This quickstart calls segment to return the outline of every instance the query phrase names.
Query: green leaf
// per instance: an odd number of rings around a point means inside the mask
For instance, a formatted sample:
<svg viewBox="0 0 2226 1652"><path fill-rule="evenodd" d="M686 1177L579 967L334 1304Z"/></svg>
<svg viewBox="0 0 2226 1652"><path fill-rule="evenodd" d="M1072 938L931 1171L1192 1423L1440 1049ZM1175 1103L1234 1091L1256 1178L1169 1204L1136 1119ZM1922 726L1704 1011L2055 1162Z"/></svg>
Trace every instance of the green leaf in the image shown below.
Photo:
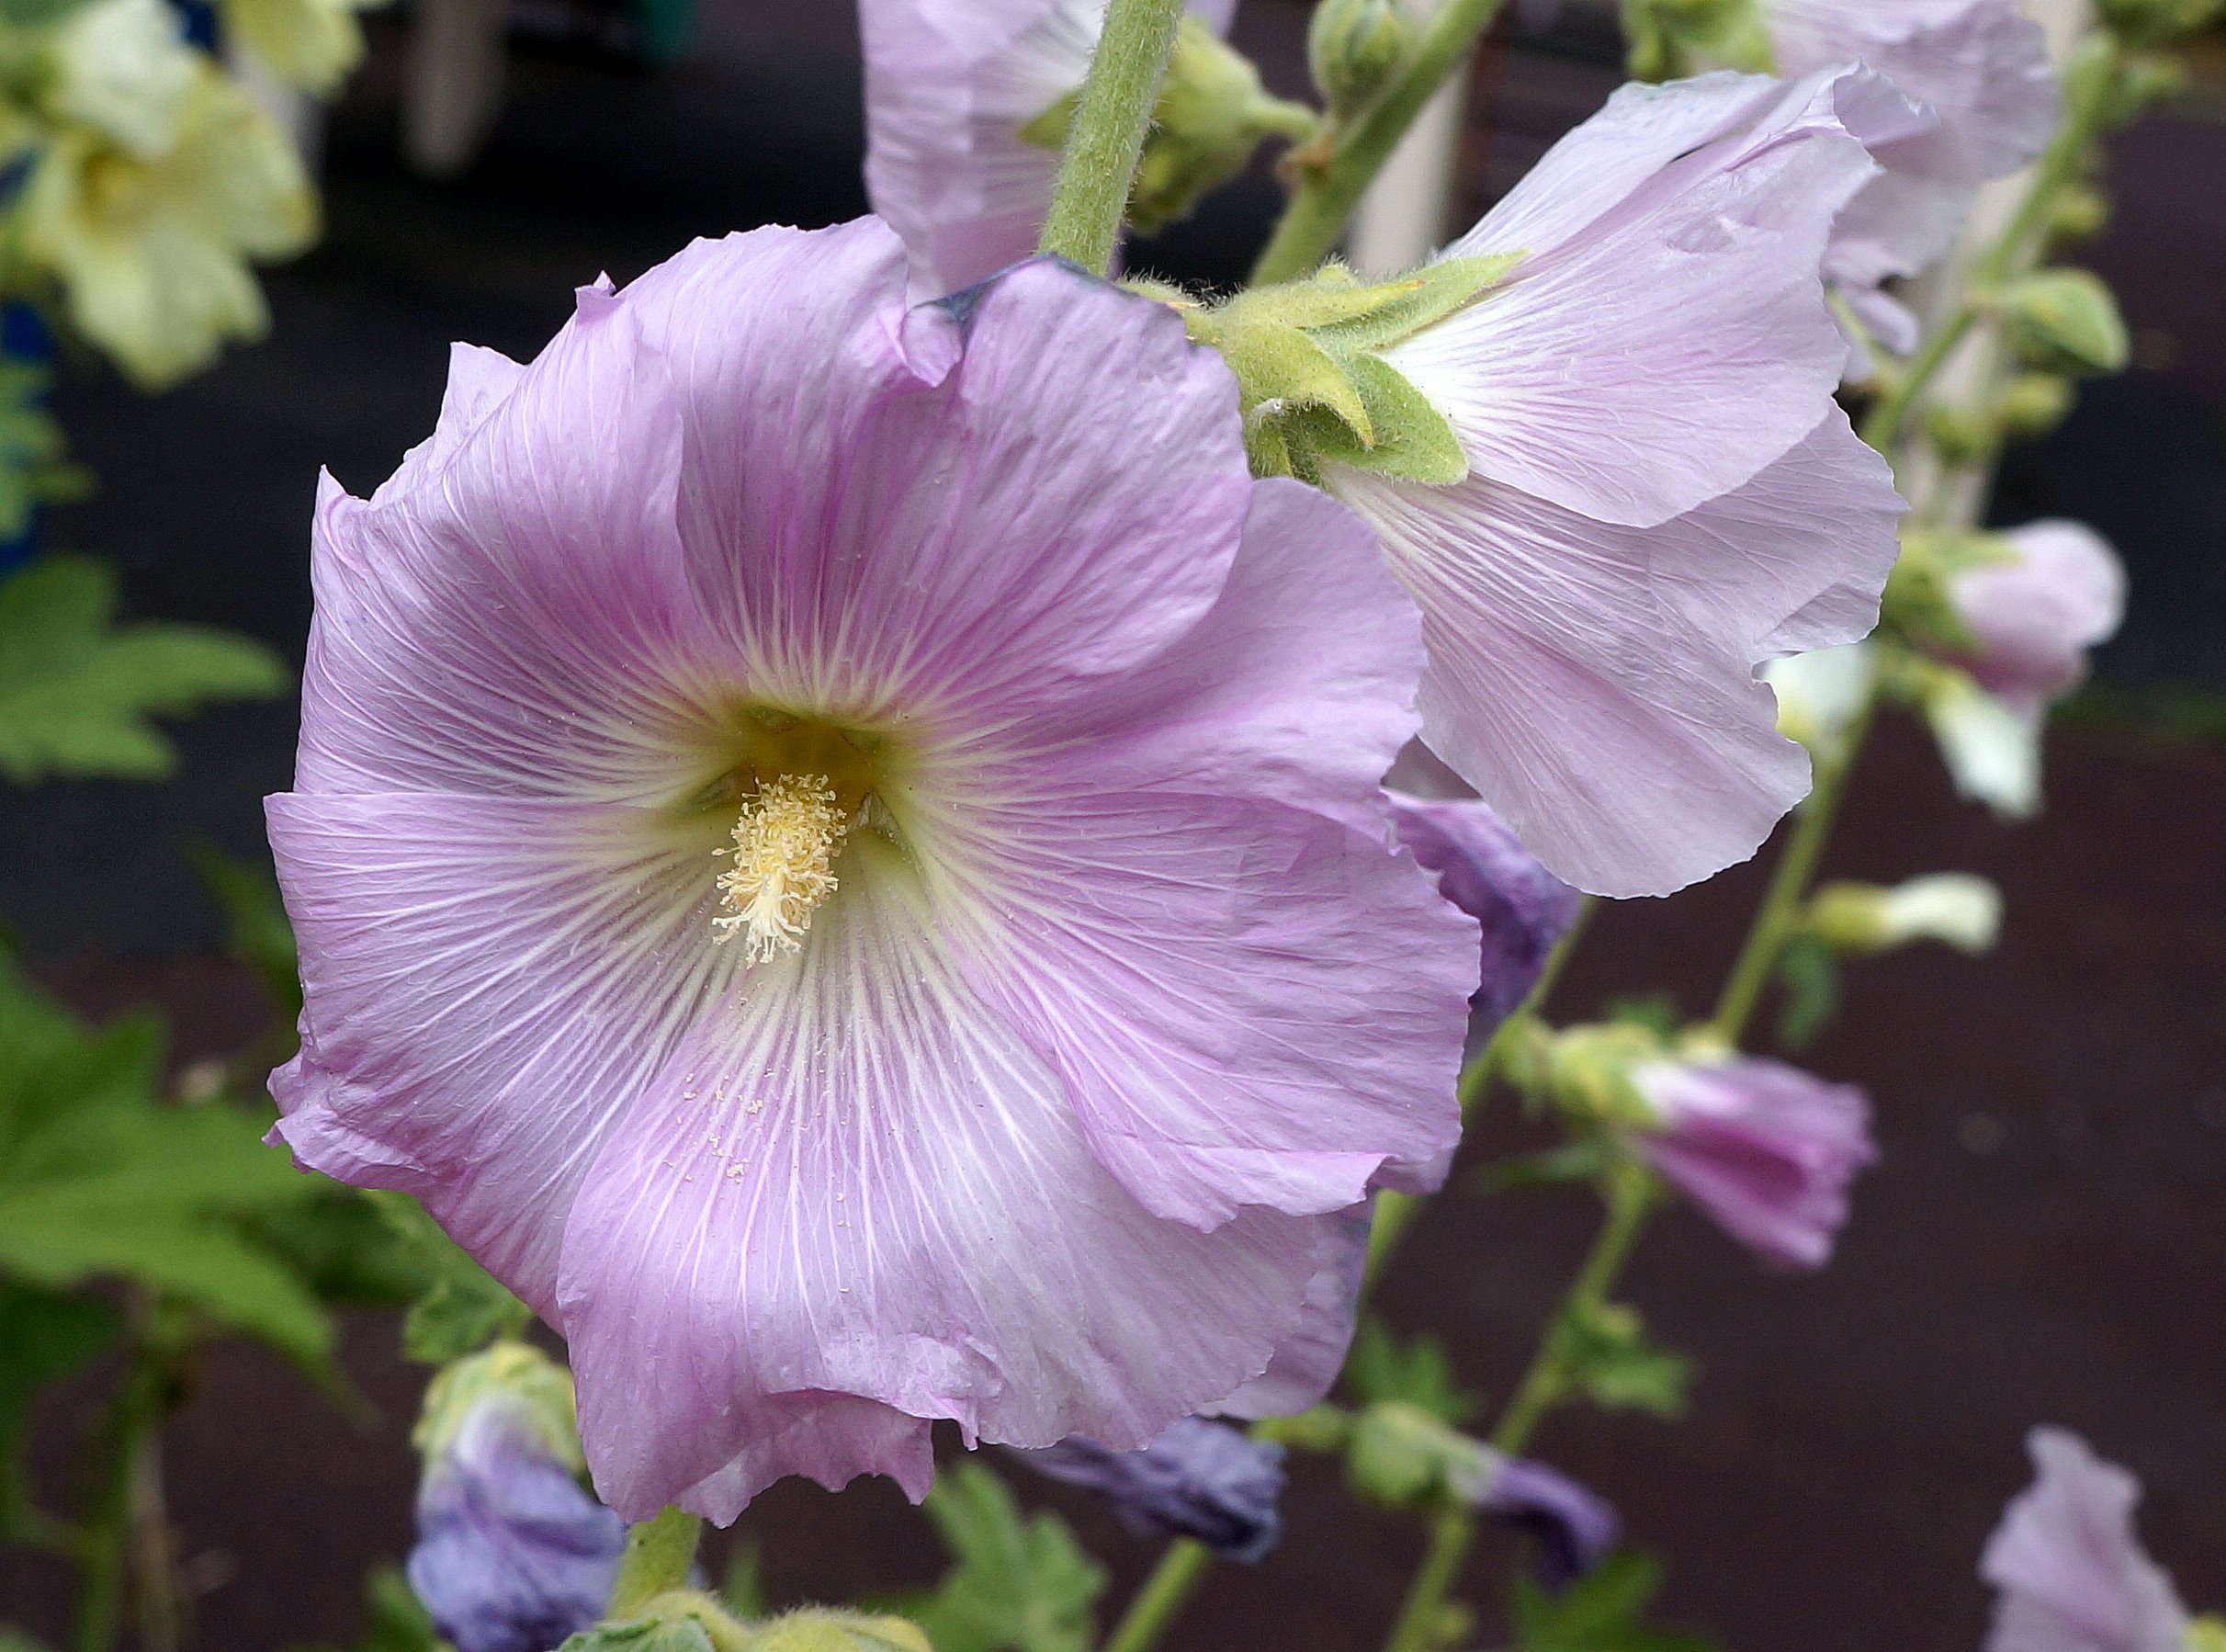
<svg viewBox="0 0 2226 1652"><path fill-rule="evenodd" d="M1627 1547L1609 1556L1598 1567L1557 1594L1550 1593L1523 1573L1516 1574L1508 1607L1519 1652L1715 1652L1714 1642L1690 1632L1646 1626L1642 1616L1662 1584L1662 1566L1652 1555Z"/></svg>
<svg viewBox="0 0 2226 1652"><path fill-rule="evenodd" d="M1093 1604L1107 1584L1106 1571L1079 1547L1063 1520L1046 1511L1023 1518L1011 1493L999 1476L970 1461L940 1475L923 1507L956 1563L915 1616L938 1652L1089 1652L1095 1640Z"/></svg>
<svg viewBox="0 0 2226 1652"><path fill-rule="evenodd" d="M39 504L81 497L90 490L90 473L65 461L65 442L62 428L45 403L52 377L45 366L0 357L0 538L17 538L28 530L33 507ZM5 15L8 6L0 3L0 15Z"/></svg>
<svg viewBox="0 0 2226 1652"><path fill-rule="evenodd" d="M1814 935L1795 935L1782 949L1776 967L1784 995L1778 1023L1779 1043L1788 1050L1802 1050L1830 1024L1839 1006L1842 967L1830 947Z"/></svg>
<svg viewBox="0 0 2226 1652"><path fill-rule="evenodd" d="M404 1318L403 1352L414 1362L445 1366L481 1349L499 1337L523 1329L532 1318L531 1311L455 1243L414 1198L399 1192L378 1190L365 1195L410 1250L429 1282Z"/></svg>
<svg viewBox="0 0 2226 1652"><path fill-rule="evenodd" d="M205 839L188 845L190 861L225 915L227 952L256 971L281 1018L289 1023L299 1015L302 1003L297 944L271 868L231 854Z"/></svg>
<svg viewBox="0 0 2226 1652"><path fill-rule="evenodd" d="M33 1406L41 1390L73 1372L112 1342L121 1327L116 1311L97 1299L0 1282L0 1541L17 1529L31 1505L22 1454Z"/></svg>
<svg viewBox="0 0 2226 1652"><path fill-rule="evenodd" d="M1667 991L1657 990L1615 996L1603 1006L1603 1017L1608 1023L1643 1027L1667 1039L1675 1038L1680 1025L1680 1013L1675 997Z"/></svg>
<svg viewBox="0 0 2226 1652"><path fill-rule="evenodd" d="M1378 1318L1371 1314L1361 1325L1340 1378L1360 1405L1393 1402L1414 1406L1454 1426L1472 1420L1481 1410L1481 1397L1458 1385L1452 1361L1438 1340L1424 1332L1403 1344Z"/></svg>
<svg viewBox="0 0 2226 1652"><path fill-rule="evenodd" d="M363 1191L335 1183L322 1183L309 1199L252 1213L242 1219L243 1228L258 1245L280 1259L321 1301L335 1306L396 1307L416 1301L434 1283L419 1248L398 1232Z"/></svg>
<svg viewBox="0 0 2226 1652"><path fill-rule="evenodd" d="M284 687L286 673L271 651L252 640L205 628L150 623L114 628L115 576L106 565L83 557L48 556L0 584L0 776L24 785L48 775L160 777L175 767L175 752L148 718L185 714L212 701L270 696Z"/></svg>
<svg viewBox="0 0 2226 1652"><path fill-rule="evenodd" d="M311 1199L320 1184L294 1171L285 1151L263 1145L261 1121L222 1102L189 1107L163 1105L155 1097L163 1036L157 1021L136 1016L92 1032L79 1027L0 960L0 1274L57 1292L102 1277L129 1279L199 1309L226 1326L258 1336L305 1364L319 1365L328 1355L333 1331L322 1309L294 1274L245 1232L243 1218Z"/></svg>
<svg viewBox="0 0 2226 1652"><path fill-rule="evenodd" d="M1637 1311L1624 1305L1604 1304L1575 1308L1562 1318L1556 1329L1562 1369L1572 1385L1596 1404L1609 1409L1636 1409L1670 1420L1682 1415L1694 1366L1689 1357L1650 1343Z"/></svg>

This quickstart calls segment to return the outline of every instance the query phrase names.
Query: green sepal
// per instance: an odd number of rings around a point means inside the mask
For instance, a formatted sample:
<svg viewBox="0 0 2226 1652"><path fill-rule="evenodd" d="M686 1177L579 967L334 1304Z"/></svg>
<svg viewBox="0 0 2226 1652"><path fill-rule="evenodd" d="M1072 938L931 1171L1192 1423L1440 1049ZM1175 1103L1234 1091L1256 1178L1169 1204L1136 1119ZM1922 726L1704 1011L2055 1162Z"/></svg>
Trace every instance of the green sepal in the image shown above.
<svg viewBox="0 0 2226 1652"><path fill-rule="evenodd" d="M1316 407L1335 416L1364 450L1373 446L1377 436L1367 399L1356 382L1352 361L1338 359L1300 328L1278 322L1227 328L1219 343L1220 352L1244 389L1244 401L1254 406L1270 400L1290 412Z"/></svg>
<svg viewBox="0 0 2226 1652"><path fill-rule="evenodd" d="M1358 289L1376 300L1370 307L1336 321L1318 323L1336 345L1355 350L1382 350L1460 311L1502 283L1526 255L1517 251L1488 255L1470 255L1441 259L1399 279Z"/></svg>
<svg viewBox="0 0 2226 1652"><path fill-rule="evenodd" d="M553 1457L576 1474L585 1470L577 1433L574 1391L570 1372L538 1350L525 1342L504 1341L449 1365L437 1374L428 1386L411 1443L428 1462L439 1454L456 1436L471 1412L492 1397L514 1407L519 1417L528 1423Z"/></svg>
<svg viewBox="0 0 2226 1652"><path fill-rule="evenodd" d="M1347 1448L1346 1467L1350 1486L1362 1499L1389 1507L1418 1507L1477 1486L1490 1475L1490 1458L1485 1447L1418 1406L1401 1401L1385 1401L1367 1407L1355 1420Z"/></svg>
<svg viewBox="0 0 2226 1652"><path fill-rule="evenodd" d="M1667 1420L1682 1416L1694 1366L1688 1357L1650 1342L1637 1310L1621 1304L1579 1304L1559 1319L1554 1332L1560 1367L1571 1387L1605 1409L1637 1409Z"/></svg>
<svg viewBox="0 0 2226 1652"><path fill-rule="evenodd" d="M748 1652L936 1652L920 1626L901 1617L821 1609L803 1609L745 1629L741 1645Z"/></svg>
<svg viewBox="0 0 2226 1652"><path fill-rule="evenodd" d="M2044 367L2064 366L2096 372L2114 372L2125 367L2130 352L2127 331L2110 289L2092 272L2073 267L2040 271L2006 285L1994 299L2010 327L2013 343L2024 358Z"/></svg>

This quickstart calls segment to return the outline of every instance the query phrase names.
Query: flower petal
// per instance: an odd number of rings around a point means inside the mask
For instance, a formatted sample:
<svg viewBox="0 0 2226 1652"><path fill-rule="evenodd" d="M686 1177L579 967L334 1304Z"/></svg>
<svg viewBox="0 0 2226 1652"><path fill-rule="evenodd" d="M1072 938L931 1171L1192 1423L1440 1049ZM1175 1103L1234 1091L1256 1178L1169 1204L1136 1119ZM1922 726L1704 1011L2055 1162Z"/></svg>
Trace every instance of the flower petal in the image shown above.
<svg viewBox="0 0 2226 1652"><path fill-rule="evenodd" d="M1819 272L1835 214L1877 168L1843 122L1842 108L1866 104L1883 85L1856 70L1789 87L1766 119L1663 168L1579 234L1519 264L1507 281L1480 300L1387 351L1385 357L1451 418L1476 478L1495 481L1602 521L1649 526L1748 481L1824 417L1846 361L1846 345L1825 302ZM1454 252L1524 251L1509 227L1487 218ZM1734 87L1703 80L1689 95L1708 112L1734 105ZM1649 130L1631 140L1656 154L1661 141Z"/></svg>
<svg viewBox="0 0 2226 1652"><path fill-rule="evenodd" d="M600 1491L619 1512L637 1518L715 1473L730 1515L734 1498L782 1472L804 1472L835 1485L853 1473L889 1470L889 1441L829 1436L805 1416L828 1395L851 1395L917 1418L955 1418L970 1436L1035 1447L1080 1432L1119 1450L1145 1446L1174 1418L1226 1395L1260 1369L1294 1325L1316 1254L1311 1223L1251 1210L1211 1236L1153 1217L1094 1162L1053 1072L959 977L948 956L968 932L966 916L909 902L901 866L845 865L858 885L821 910L803 952L754 968L703 1021L605 1146L567 1231L559 1300L579 1384L582 1440ZM786 1407L799 1426L768 1433L765 1418ZM720 1465L748 1453L748 1470Z"/></svg>
<svg viewBox="0 0 2226 1652"><path fill-rule="evenodd" d="M1231 377L1215 354L1192 347L1171 311L1051 260L1034 260L951 303L892 314L903 267L886 229L855 225L809 235L769 231L695 246L622 293L675 369L686 412L688 470L681 517L701 601L748 661L748 678L782 704L866 718L890 713L945 724L1035 714L1161 651L1210 608L1226 578L1250 498ZM829 349L798 350L793 292L813 290ZM1078 415L1116 393L1129 413L1117 420ZM859 451L875 460L830 482L826 471Z"/></svg>
<svg viewBox="0 0 2226 1652"><path fill-rule="evenodd" d="M631 320L605 292L583 289L576 315L528 368L518 369L490 352L458 352L439 429L367 503L349 498L327 477L319 499L311 558L317 602L304 683L305 715L296 787L306 792L455 791L509 796L647 800L670 776L661 752L681 709L680 662L710 645L690 601L673 512L682 454L679 405Z"/></svg>
<svg viewBox="0 0 2226 1652"><path fill-rule="evenodd" d="M1360 1298L1366 1270L1373 1211L1373 1200L1316 1221L1318 1258L1305 1296L1299 1325L1276 1349L1267 1369L1209 1410L1214 1414L1246 1420L1298 1414L1326 1398L1342 1369L1355 1332Z"/></svg>
<svg viewBox="0 0 2226 1652"><path fill-rule="evenodd" d="M1329 485L1375 526L1395 572L1421 604L1431 662L1421 695L1426 741L1505 819L1551 871L1585 889L1615 896L1667 893L1749 854L1807 787L1806 760L1774 730L1774 702L1753 671L1767 657L1867 632L1896 548L1893 526L1901 507L1882 467L1835 410L1787 455L1747 485L1653 529L1621 528L1562 510L1478 478L1441 490L1339 470Z"/></svg>
<svg viewBox="0 0 2226 1652"><path fill-rule="evenodd" d="M718 991L737 957L707 944L708 858L700 846L675 844L643 812L623 808L435 796L320 797L283 794L267 800L270 837L300 950L306 1000L300 1053L271 1080L283 1116L274 1131L305 1165L354 1182L416 1192L456 1239L545 1317L553 1308L558 1246L575 1190L616 1118L678 1045L698 1006Z"/></svg>

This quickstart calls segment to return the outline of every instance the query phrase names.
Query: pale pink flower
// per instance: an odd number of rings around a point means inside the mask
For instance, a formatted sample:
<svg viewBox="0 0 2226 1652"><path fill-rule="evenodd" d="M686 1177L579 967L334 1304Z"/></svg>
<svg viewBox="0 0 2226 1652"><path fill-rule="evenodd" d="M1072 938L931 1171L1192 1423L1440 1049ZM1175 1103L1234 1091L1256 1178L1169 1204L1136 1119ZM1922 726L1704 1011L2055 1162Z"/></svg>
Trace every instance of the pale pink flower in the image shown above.
<svg viewBox="0 0 2226 1652"><path fill-rule="evenodd" d="M1978 1570L1999 1592L1985 1652L2182 1652L2188 1617L2170 1578L2143 1550L2132 1522L2140 1485L2125 1469L2099 1459L2084 1440L2065 1430L2043 1427L2032 1430L2026 1442L2038 1476L2034 1484L2012 1500L1983 1551Z"/></svg>
<svg viewBox="0 0 2226 1652"><path fill-rule="evenodd" d="M532 365L459 347L439 427L367 502L326 482L316 515L315 595L297 786L268 807L307 992L300 1056L274 1078L282 1137L304 1163L355 1182L404 1188L570 1340L588 1462L605 1501L631 1519L671 1501L726 1521L774 1477L885 1472L924 1492L932 1419L983 1439L1034 1447L1079 1433L1124 1450L1246 1385L1298 1330L1310 1285L1371 1188L1425 1185L1458 1133L1452 1091L1478 940L1393 840L1376 783L1415 726L1418 624L1359 521L1311 489L1248 475L1229 372L1167 310L1046 259L1028 262L956 301L909 309L898 239L872 220L812 233L771 230L695 245L620 292L599 287Z"/></svg>

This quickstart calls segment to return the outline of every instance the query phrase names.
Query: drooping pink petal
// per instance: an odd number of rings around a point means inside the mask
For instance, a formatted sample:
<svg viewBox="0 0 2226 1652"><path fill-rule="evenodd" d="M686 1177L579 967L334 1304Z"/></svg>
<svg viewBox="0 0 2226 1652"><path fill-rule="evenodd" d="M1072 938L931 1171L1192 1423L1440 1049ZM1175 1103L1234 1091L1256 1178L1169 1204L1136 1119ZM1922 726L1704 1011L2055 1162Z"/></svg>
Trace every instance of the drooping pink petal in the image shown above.
<svg viewBox="0 0 2226 1652"><path fill-rule="evenodd" d="M1835 213L1877 169L1842 120L1843 107L1879 93L1869 76L1851 72L1814 77L1784 91L1762 115L1682 159L1665 162L1576 233L1538 202L1503 221L1493 214L1449 250L1456 254L1531 253L1499 289L1390 349L1385 357L1451 419L1476 478L1499 482L1604 522L1651 526L1742 484L1792 447L1824 414L1845 362L1845 345L1825 304L1818 274ZM1741 82L1713 77L1655 90L1655 100L1689 100L1694 130L1737 111ZM1515 234L1541 223L1565 232L1545 253L1532 252ZM1666 114L1627 141L1651 158L1659 152ZM1593 147L1584 127L1564 143Z"/></svg>
<svg viewBox="0 0 2226 1652"><path fill-rule="evenodd" d="M1472 1026L1472 1037L1485 1036L1520 1005L1539 981L1552 951L1576 919L1577 892L1544 868L1489 806L1475 797L1418 798L1387 786L1386 793L1402 843L1437 879L1441 895L1479 922L1482 936L1481 976L1473 1003L1482 1024Z"/></svg>
<svg viewBox="0 0 2226 1652"><path fill-rule="evenodd" d="M2026 1442L2038 1476L2034 1484L2011 1502L1983 1551L1978 1570L1999 1592L1985 1652L2181 1652L2188 1618L2169 1576L2144 1552L2133 1525L2141 1487L2127 1470L2099 1459L2085 1441L2065 1430L2043 1427L2032 1430Z"/></svg>
<svg viewBox="0 0 2226 1652"><path fill-rule="evenodd" d="M1326 1398L1343 1367L1355 1333L1361 1295L1365 1276L1374 1205L1373 1201L1316 1221L1317 1257L1295 1330L1278 1345L1265 1371L1209 1410L1215 1414L1246 1420L1298 1414Z"/></svg>
<svg viewBox="0 0 2226 1652"><path fill-rule="evenodd" d="M1154 1217L1095 1162L1053 1071L953 967L952 950L993 916L911 905L904 868L862 867L862 896L822 910L807 952L761 967L702 1022L607 1142L582 1194L566 1240L559 1300L581 1388L582 1434L600 1491L633 1518L752 1444L751 1412L766 1397L852 1394L916 1417L953 1417L971 1435L1033 1447L1081 1432L1120 1450L1146 1445L1172 1420L1224 1396L1261 1369L1294 1325L1316 1251L1311 1223L1254 1208L1211 1235ZM864 1459L839 1465L831 1482L886 1465ZM795 1460L765 1464L764 1476L825 1468Z"/></svg>
<svg viewBox="0 0 2226 1652"><path fill-rule="evenodd" d="M1893 560L1899 504L1881 464L1833 410L1786 457L1745 486L1655 528L1606 525L1475 477L1448 489L1423 489L1354 471L1337 471L1329 485L1375 525L1392 567L1423 608L1430 662L1422 694L1425 741L1506 820L1549 869L1580 888L1612 896L1666 893L1750 854L1807 786L1807 760L1775 730L1774 700L1754 673L1767 658L1861 635L1874 621L1877 594Z"/></svg>

